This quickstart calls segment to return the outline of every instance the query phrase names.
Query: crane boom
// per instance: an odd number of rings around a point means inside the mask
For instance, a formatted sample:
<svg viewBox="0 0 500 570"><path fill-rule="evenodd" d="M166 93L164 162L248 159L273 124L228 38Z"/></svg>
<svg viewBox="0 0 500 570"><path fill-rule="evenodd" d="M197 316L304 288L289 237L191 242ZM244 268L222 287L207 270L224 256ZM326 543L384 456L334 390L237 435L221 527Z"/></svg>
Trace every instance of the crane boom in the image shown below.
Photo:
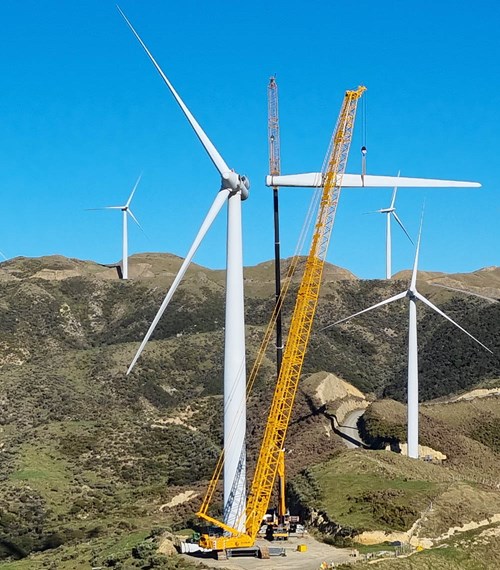
<svg viewBox="0 0 500 570"><path fill-rule="evenodd" d="M269 171L270 175L278 175L281 173L280 154L280 136L279 125L278 102L278 88L275 76L270 78L268 86L268 130L269 152Z"/></svg>
<svg viewBox="0 0 500 570"><path fill-rule="evenodd" d="M352 135L357 103L366 88L360 87L356 90L346 91L337 123L323 167L324 186L311 245L297 297L281 368L277 382L251 487L248 495L246 509L246 528L244 533L232 529L210 517L203 517L230 532L232 536L211 537L207 535L201 535L200 546L216 550L253 545L265 514L268 508L291 415L296 392L308 344L319 295L322 274L337 208L343 175L345 171Z"/></svg>
<svg viewBox="0 0 500 570"><path fill-rule="evenodd" d="M269 155L269 171L271 176L279 176L281 172L280 143L279 113L278 106L278 87L275 76L270 78L268 86L268 133ZM281 286L280 240L279 233L279 202L278 187L274 185L273 190L274 245L275 259L275 293L277 310L276 319L276 352L277 374L279 376L283 354L282 325L282 313L280 304Z"/></svg>

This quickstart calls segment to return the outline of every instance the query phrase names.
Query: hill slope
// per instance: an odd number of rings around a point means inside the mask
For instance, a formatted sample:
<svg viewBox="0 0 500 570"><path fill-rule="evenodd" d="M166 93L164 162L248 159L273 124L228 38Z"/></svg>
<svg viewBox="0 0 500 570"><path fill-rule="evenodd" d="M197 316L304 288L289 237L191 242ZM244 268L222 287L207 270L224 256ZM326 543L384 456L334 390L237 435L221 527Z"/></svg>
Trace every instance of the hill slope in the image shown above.
<svg viewBox="0 0 500 570"><path fill-rule="evenodd" d="M133 374L125 377L125 371L182 260L172 255L144 254L131 257L129 281L118 281L116 268L55 256L37 259L19 258L0 264L0 544L0 556L19 556L60 544L134 532L145 532L157 525L184 525L195 510L220 450L222 421L222 356L224 309L224 273L192 265ZM367 393L389 393L404 400L404 355L406 339L406 307L402 304L336 329L321 331L321 327L405 288L405 282L360 281L347 271L327 265L322 296L303 374L327 370ZM422 390L429 399L500 376L498 360L492 360L434 316L422 313L420 320ZM328 431L329 424L305 386L299 393L288 440L298 459L291 466L291 476L303 468L330 459L342 446ZM248 363L252 363L273 306L274 289L272 264L267 263L245 270ZM434 287L430 293L446 311L493 348L498 347L498 304L470 297L457 301L456 295ZM255 460L263 427L262 402L269 402L274 375L273 352L271 347L248 405L250 466ZM174 509L160 509L181 490L192 489L192 499ZM285 304L285 319L289 319L293 305L292 297Z"/></svg>

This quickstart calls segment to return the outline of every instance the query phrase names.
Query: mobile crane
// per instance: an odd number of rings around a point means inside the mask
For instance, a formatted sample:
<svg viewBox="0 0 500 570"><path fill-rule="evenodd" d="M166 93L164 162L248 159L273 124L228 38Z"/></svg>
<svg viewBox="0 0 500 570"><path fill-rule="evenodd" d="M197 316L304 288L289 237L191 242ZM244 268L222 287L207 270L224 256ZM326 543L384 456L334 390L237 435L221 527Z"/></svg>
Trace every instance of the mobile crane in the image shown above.
<svg viewBox="0 0 500 570"><path fill-rule="evenodd" d="M214 536L202 533L199 543L201 547L216 551L253 546L268 507L275 481L282 459L285 439L290 420L299 379L308 344L319 295L322 274L337 208L343 176L347 162L358 101L365 89L362 85L355 90L346 91L336 127L333 134L322 171L324 183L312 241L296 301L286 346L267 421L254 475L246 503L245 516L245 531L240 531L208 515L208 508L221 472L224 459L221 455L203 502L197 516L220 528L225 534ZM255 363L262 361L262 346ZM264 340L271 337L268 326ZM255 369L255 364L248 382L250 382ZM271 321L276 318L276 310Z"/></svg>

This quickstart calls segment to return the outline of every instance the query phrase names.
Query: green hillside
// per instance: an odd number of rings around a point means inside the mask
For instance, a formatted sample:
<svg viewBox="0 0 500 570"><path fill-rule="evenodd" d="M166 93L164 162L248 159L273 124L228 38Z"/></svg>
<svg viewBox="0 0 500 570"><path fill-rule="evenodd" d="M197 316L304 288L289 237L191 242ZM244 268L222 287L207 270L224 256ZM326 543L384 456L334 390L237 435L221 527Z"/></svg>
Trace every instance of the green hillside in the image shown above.
<svg viewBox="0 0 500 570"><path fill-rule="evenodd" d="M142 540L154 528L183 528L194 515L221 448L224 296L224 273L193 265L131 376L124 373L182 260L171 255L143 254L131 258L129 282L118 281L115 268L57 256L37 259L19 258L0 264L0 558L19 558L62 545L62 557L79 544L95 545L96 560L129 536ZM342 326L320 331L321 327L403 289L405 282L360 281L344 270L327 265L323 292L303 374L328 369L362 390L380 396L387 392L404 401L404 355L406 339L406 306L402 303ZM421 315L422 384L429 399L500 377L499 362L431 316ZM299 390L288 441L296 459L290 463L289 477L299 476L302 470L331 460L342 448L342 442L328 433L329 420L314 406L307 391ZM273 306L273 267L269 262L246 270L247 361L251 366ZM450 295L436 288L435 295L445 303L440 305L486 343L498 348L498 304L469 297L452 304ZM255 461L264 424L263 404L270 401L274 377L273 350L271 346L248 404L250 470ZM474 441L497 452L486 421ZM175 508L163 508L173 497L187 490L193 491L190 499ZM285 319L290 319L293 297L285 303ZM432 417L433 422L446 424L446 418ZM459 357L462 351L469 356L465 363ZM436 353L441 345L451 352ZM81 546L86 555L93 549Z"/></svg>

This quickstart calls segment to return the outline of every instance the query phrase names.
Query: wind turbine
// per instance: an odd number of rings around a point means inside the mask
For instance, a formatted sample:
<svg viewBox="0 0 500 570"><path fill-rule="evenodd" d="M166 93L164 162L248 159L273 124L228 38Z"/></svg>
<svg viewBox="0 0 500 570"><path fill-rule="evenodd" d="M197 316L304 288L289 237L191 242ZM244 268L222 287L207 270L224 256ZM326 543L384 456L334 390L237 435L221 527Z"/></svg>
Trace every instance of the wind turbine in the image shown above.
<svg viewBox="0 0 500 570"><path fill-rule="evenodd" d="M323 330L374 309L406 297L409 302L409 329L408 352L408 388L407 405L408 423L407 428L408 456L412 458L418 458L418 363L417 330L416 301L419 300L453 324L484 348L491 353L493 352L417 291L416 286L418 260L421 236L422 225L421 223L410 284L407 290L392 297L327 326Z"/></svg>
<svg viewBox="0 0 500 570"><path fill-rule="evenodd" d="M216 196L184 261L141 344L127 372L130 373L174 294L200 244L223 205L227 203L227 252L224 374L224 513L225 524L243 530L245 526L244 511L246 500L246 462L245 443L246 421L246 378L244 312L241 202L248 197L250 185L248 178L238 174L228 166L181 98L123 12L118 8L121 14L172 94L209 156L221 177L221 187Z"/></svg>
<svg viewBox="0 0 500 570"><path fill-rule="evenodd" d="M123 225L122 234L122 279L128 279L128 220L127 215L130 215L137 225L142 229L137 219L131 210L130 205L141 178L142 173L138 178L125 205L119 206L108 206L101 208L92 208L87 210L106 210L104 209L118 210L122 210L122 227Z"/></svg>
<svg viewBox="0 0 500 570"><path fill-rule="evenodd" d="M395 219L412 244L414 243L396 212L395 203L398 186L395 186L393 192L390 206L387 208L382 208L372 213L380 213L386 215L386 279L390 279L392 276L392 269L391 265L392 261L391 226L391 215ZM399 171L398 173L398 179L399 177Z"/></svg>

